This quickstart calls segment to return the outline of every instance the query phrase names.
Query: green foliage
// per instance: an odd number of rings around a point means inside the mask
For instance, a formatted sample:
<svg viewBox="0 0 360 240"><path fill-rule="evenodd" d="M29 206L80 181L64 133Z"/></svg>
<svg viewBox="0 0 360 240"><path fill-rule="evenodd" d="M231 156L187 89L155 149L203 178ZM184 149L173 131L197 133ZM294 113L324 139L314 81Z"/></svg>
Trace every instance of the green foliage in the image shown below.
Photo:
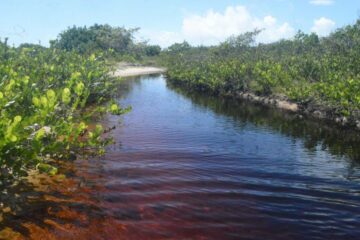
<svg viewBox="0 0 360 240"><path fill-rule="evenodd" d="M157 45L150 45L146 42L135 42L135 35L139 28L129 29L121 27L113 27L107 24L103 25L96 24L89 27L80 27L74 26L59 34L56 40L50 41L51 48L54 48L69 51L74 51L78 53L90 55L93 53L102 53L108 59L115 61L137 62L146 56L151 57L159 55L161 51L161 47Z"/></svg>
<svg viewBox="0 0 360 240"><path fill-rule="evenodd" d="M181 43L175 43L168 47L167 50L168 52L173 53L178 53L188 50L192 49L191 48L190 44L187 42L185 41Z"/></svg>
<svg viewBox="0 0 360 240"><path fill-rule="evenodd" d="M56 49L48 49L35 46L24 45L19 48L11 48L5 43L0 42L0 181L23 175L30 169L36 168L43 172L56 175L56 169L52 164L54 160L69 158L83 149L100 151L106 142L101 136L102 132L101 126L97 126L94 130L88 126L87 122L100 113L105 113L107 109L100 105L110 98L114 89L115 79L111 79L108 74L109 70L101 57L96 55L84 56L71 52L66 52ZM119 114L125 112L114 102L108 112ZM93 111L85 110L89 105L98 106Z"/></svg>
<svg viewBox="0 0 360 240"><path fill-rule="evenodd" d="M239 91L247 91L256 93L260 95L279 95L284 96L291 100L306 103L311 103L333 109L336 114L356 117L360 117L360 19L356 24L347 26L337 30L328 37L320 38L314 33L310 34L299 32L293 40L283 40L269 44L254 44L254 39L260 31L256 31L232 37L218 46L210 47L191 47L181 48L177 46L176 51L162 53L163 64L168 68L168 79L175 83L184 85L189 88L212 92L218 94L233 93Z"/></svg>
<svg viewBox="0 0 360 240"><path fill-rule="evenodd" d="M158 56L161 52L161 47L157 45L149 45L151 46L146 46L145 48L145 52L146 56Z"/></svg>
<svg viewBox="0 0 360 240"><path fill-rule="evenodd" d="M50 42L52 47L70 51L74 50L80 53L87 53L97 51L106 51L110 49L114 50L115 52L124 54L129 52L129 50L132 46L134 44L133 40L134 36L133 36L137 29L127 29L119 27L112 27L109 25L100 25L96 24L89 27L78 27L74 26L59 34L58 38L54 41Z"/></svg>

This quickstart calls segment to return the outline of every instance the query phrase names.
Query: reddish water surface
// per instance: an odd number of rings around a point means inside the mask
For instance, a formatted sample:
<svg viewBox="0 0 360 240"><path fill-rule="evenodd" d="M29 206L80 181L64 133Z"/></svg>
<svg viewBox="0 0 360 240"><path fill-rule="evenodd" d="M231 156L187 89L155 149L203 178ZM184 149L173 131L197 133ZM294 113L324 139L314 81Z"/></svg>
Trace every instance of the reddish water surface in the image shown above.
<svg viewBox="0 0 360 240"><path fill-rule="evenodd" d="M120 104L133 107L133 111L122 117L109 117L104 120L104 124L117 127L113 133L117 143L109 147L106 155L100 158L71 162L64 165L62 170L66 177L34 177L33 184L23 184L2 194L3 209L9 207L2 216L0 239L204 239L360 239L360 189L359 136L355 133L330 127L324 123L300 120L296 116L246 103L194 94L186 94L175 88L167 85L163 77L155 76L127 81L123 84L119 99Z"/></svg>

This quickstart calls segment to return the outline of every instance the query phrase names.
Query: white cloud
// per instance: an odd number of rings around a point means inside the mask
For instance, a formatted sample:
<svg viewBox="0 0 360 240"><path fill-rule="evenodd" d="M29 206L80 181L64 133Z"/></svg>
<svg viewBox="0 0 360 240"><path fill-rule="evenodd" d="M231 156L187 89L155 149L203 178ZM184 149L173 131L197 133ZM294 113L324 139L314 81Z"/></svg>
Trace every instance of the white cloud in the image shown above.
<svg viewBox="0 0 360 240"><path fill-rule="evenodd" d="M194 15L186 17L183 21L182 32L186 39L195 44L202 44L206 45L219 43L221 41L232 35L236 35L256 29L264 29L262 33L259 35L258 40L262 42L270 42L278 40L282 38L288 38L293 36L295 32L294 30L287 22L279 24L276 18L270 15L263 18L259 18L252 15L246 7L242 6L238 6L234 7L227 7L224 13L214 12L213 10L209 10L205 15Z"/></svg>
<svg viewBox="0 0 360 240"><path fill-rule="evenodd" d="M311 0L310 3L310 4L315 5L320 5L325 6L332 5L334 2L334 0Z"/></svg>
<svg viewBox="0 0 360 240"><path fill-rule="evenodd" d="M150 39L150 43L153 44L159 45L162 47L167 47L177 42L182 42L186 39L182 36L182 34L174 32L168 31L143 31L143 34L147 37L145 38Z"/></svg>
<svg viewBox="0 0 360 240"><path fill-rule="evenodd" d="M331 32L334 28L336 24L333 20L323 17L320 18L315 20L314 19L314 24L312 28L311 27L311 31L316 33L320 36L325 36L331 33Z"/></svg>
<svg viewBox="0 0 360 240"><path fill-rule="evenodd" d="M239 5L234 7L227 7L223 13L209 10L203 15L199 15L195 14L186 16L183 20L181 32L180 33L170 32L162 32L147 34L153 44L156 42L162 46L165 47L175 42L187 41L194 45L213 45L218 43L233 35L236 35L257 29L264 29L258 36L257 40L264 43L273 42L283 38L290 38L295 35L295 30L286 22L279 23L275 17L270 15L260 18L255 16L244 6Z"/></svg>

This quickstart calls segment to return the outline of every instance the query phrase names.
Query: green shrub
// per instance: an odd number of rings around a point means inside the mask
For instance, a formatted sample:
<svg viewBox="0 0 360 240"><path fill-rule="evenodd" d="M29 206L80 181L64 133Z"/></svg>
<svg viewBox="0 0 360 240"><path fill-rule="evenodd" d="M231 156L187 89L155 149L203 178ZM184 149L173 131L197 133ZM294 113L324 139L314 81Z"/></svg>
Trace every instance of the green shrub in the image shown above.
<svg viewBox="0 0 360 240"><path fill-rule="evenodd" d="M110 111L117 114L123 113L112 104L108 111L104 103L111 97L115 82L108 75L109 70L101 57L93 55L87 57L71 52L65 52L60 50L30 47L23 46L17 49L8 47L6 43L0 43L0 179L7 179L24 175L30 169L36 168L53 174L57 172L52 163L53 159L67 159L72 154L78 153L80 149L87 149L100 150L107 140L101 138L102 128L99 124L93 131L88 125L95 114ZM85 108L92 104L96 110L90 111Z"/></svg>

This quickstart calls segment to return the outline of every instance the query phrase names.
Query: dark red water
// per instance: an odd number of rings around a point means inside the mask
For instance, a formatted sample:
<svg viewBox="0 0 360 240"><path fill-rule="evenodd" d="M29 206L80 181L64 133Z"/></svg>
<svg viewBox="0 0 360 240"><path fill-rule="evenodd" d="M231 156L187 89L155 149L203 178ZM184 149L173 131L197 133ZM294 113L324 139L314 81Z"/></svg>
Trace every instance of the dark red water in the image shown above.
<svg viewBox="0 0 360 240"><path fill-rule="evenodd" d="M3 216L4 220L0 226L5 229L0 237L14 239L200 239L360 239L360 167L359 148L360 138L354 133L330 127L325 124L305 120L274 110L235 101L185 93L166 84L165 78L157 76L128 81L123 84L119 100L122 105L132 105L133 111L122 117L108 117L104 123L109 126L118 125L113 133L117 143L109 147L106 155L100 158L70 163L64 169L67 179L51 179L55 184L46 185L47 178L41 179L36 191L30 191L28 186L7 193L14 209L18 208L16 215L8 213ZM27 200L14 200L19 192Z"/></svg>

